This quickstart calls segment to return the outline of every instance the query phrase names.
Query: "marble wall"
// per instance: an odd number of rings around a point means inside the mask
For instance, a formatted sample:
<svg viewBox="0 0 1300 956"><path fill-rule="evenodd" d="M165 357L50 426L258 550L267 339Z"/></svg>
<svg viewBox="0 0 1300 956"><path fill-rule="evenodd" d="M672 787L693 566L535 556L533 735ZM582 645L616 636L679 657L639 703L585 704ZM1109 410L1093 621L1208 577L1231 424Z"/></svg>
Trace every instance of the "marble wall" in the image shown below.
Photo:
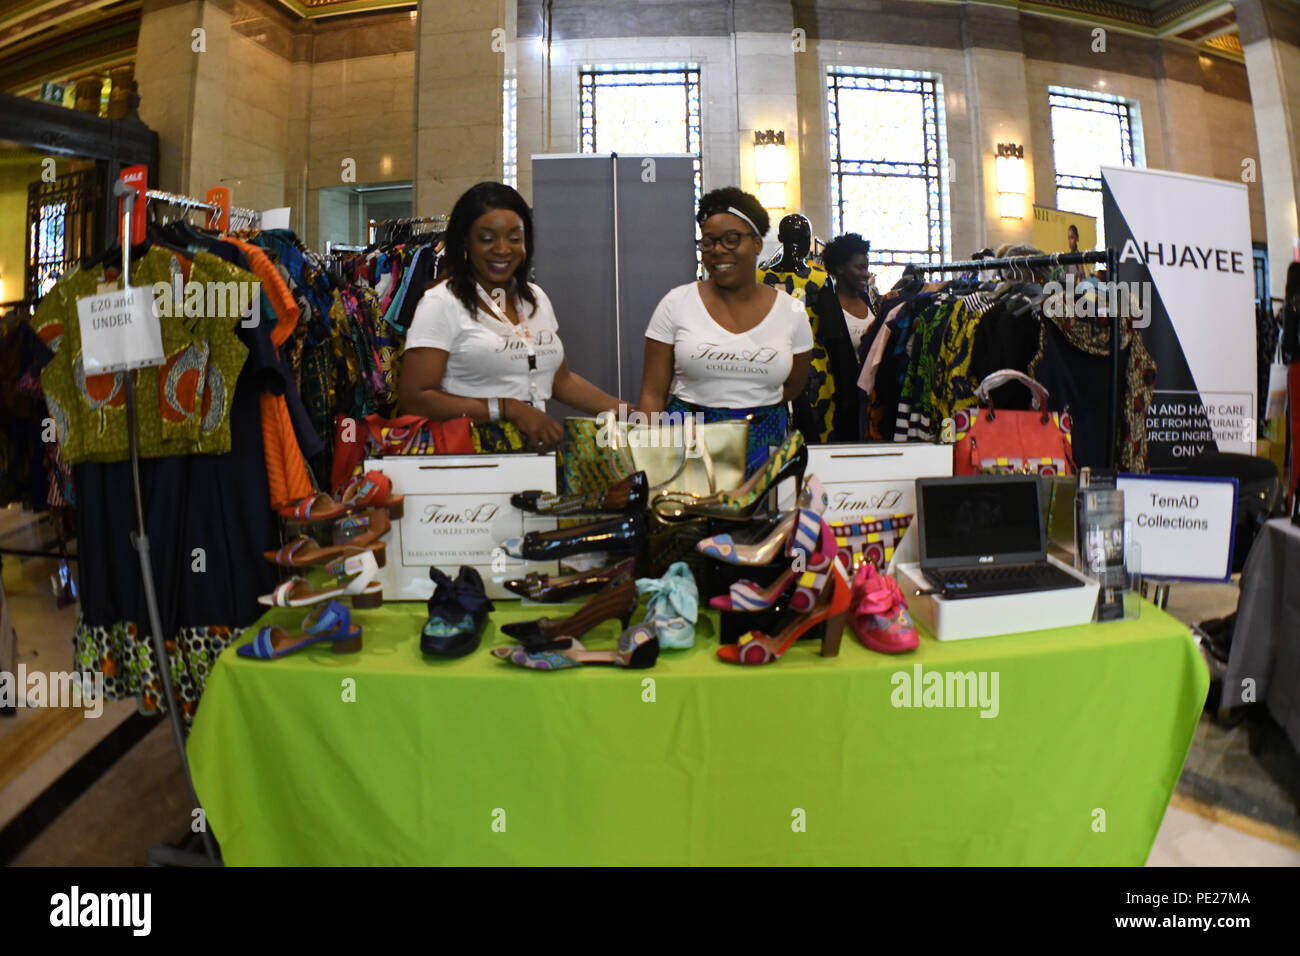
<svg viewBox="0 0 1300 956"><path fill-rule="evenodd" d="M483 4L424 5L417 21L406 10L297 22L263 0L147 0L140 38L141 115L161 133L164 186L192 193L224 181L241 205L292 205L295 227L315 244L319 189L343 184L343 160L353 159L357 184L415 180L417 215L446 212L464 187L502 174L502 78L516 76L518 173L521 192L531 197L531 155L579 150L578 70L584 63L689 62L700 64L705 189L735 183L753 190L753 130L784 129L791 159L788 204L809 214L819 235L830 233L825 77L827 66L844 65L924 71L942 80L946 121L950 250L954 255L1030 237L1032 222L1000 219L993 161L997 142L1025 145L1030 205L1056 202L1047 88L1057 86L1107 92L1134 100L1140 113L1143 162L1149 166L1240 181L1244 160L1261 158L1246 67L1173 44L1109 32L1105 52L1095 52L1088 27L993 7L940 5L899 0L758 0L733 7L723 0L656 0L652 3L611 4L602 0L552 0L549 27L539 0L492 0ZM207 55L177 56L177 40L197 24L208 29ZM1254 238L1266 237L1264 187L1249 183ZM1257 94L1300 104L1299 78ZM1258 52L1277 59L1300 77L1300 47ZM1281 168L1260 162L1260 176L1296 177L1293 163ZM1279 111L1268 142L1290 129ZM500 27L505 48L491 42Z"/></svg>

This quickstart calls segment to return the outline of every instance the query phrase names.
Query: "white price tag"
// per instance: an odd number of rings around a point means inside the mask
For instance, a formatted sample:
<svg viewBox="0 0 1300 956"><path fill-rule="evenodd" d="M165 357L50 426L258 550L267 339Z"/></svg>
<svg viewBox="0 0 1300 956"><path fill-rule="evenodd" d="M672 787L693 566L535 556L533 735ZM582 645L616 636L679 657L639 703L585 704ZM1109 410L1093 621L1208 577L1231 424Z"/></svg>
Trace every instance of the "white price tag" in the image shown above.
<svg viewBox="0 0 1300 956"><path fill-rule="evenodd" d="M155 311L152 289L145 287L130 287L79 298L77 302L85 373L91 375L141 367L162 365L165 359L161 337L161 326Z"/></svg>

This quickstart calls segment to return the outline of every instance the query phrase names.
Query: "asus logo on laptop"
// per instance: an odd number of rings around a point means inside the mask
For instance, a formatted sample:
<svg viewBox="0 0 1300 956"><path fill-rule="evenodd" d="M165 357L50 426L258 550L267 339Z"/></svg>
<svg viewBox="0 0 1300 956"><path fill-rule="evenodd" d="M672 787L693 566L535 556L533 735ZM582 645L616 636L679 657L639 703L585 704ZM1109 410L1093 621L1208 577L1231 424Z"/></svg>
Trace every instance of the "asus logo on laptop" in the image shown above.
<svg viewBox="0 0 1300 956"><path fill-rule="evenodd" d="M994 559L994 556L990 555L986 556L980 556L977 561L981 564L993 563Z"/></svg>

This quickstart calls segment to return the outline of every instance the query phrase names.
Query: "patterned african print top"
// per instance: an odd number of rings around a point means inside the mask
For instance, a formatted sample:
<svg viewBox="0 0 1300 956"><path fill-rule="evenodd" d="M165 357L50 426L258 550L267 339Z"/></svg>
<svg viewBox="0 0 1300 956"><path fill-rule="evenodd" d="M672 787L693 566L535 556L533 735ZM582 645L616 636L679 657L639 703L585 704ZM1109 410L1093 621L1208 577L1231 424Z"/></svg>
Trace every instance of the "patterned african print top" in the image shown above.
<svg viewBox="0 0 1300 956"><path fill-rule="evenodd" d="M758 280L767 285L782 289L805 305L813 335L813 345L809 371L803 394L795 400L797 417L806 418L799 413L798 405L805 405L810 415L814 435L805 434L805 440L811 443L824 443L828 441L834 425L835 401L835 383L821 333L819 318L815 308L817 297L829 278L824 268L809 265L809 275L802 277L796 274L763 269L758 270Z"/></svg>
<svg viewBox="0 0 1300 956"><path fill-rule="evenodd" d="M163 366L87 376L84 369L77 300L98 293L104 270L77 270L66 275L40 302L31 326L56 355L40 376L63 456L67 463L121 461L130 456L126 420L126 374L135 376L137 436L141 458L198 454L220 454L231 449L229 414L236 382L249 352L234 332L241 317L226 296L185 296L180 308L160 318L165 358ZM256 277L209 253L199 251L190 263L175 257L188 272L187 281L206 291L209 283L254 283ZM131 285L151 290L156 281L171 285L172 252L154 246L132 264Z"/></svg>

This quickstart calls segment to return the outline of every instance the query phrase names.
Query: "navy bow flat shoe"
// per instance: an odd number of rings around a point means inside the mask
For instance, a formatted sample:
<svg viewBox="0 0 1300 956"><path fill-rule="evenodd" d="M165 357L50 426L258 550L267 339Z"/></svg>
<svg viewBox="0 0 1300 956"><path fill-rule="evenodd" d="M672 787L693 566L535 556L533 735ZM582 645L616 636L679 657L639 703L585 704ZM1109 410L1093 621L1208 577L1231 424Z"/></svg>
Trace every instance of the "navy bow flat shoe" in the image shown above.
<svg viewBox="0 0 1300 956"><path fill-rule="evenodd" d="M422 631L420 646L424 654L452 658L467 655L478 648L489 614L495 608L486 594L481 577L473 567L462 566L455 582L436 567L430 567L430 576L436 585L434 593L428 602L428 617Z"/></svg>

